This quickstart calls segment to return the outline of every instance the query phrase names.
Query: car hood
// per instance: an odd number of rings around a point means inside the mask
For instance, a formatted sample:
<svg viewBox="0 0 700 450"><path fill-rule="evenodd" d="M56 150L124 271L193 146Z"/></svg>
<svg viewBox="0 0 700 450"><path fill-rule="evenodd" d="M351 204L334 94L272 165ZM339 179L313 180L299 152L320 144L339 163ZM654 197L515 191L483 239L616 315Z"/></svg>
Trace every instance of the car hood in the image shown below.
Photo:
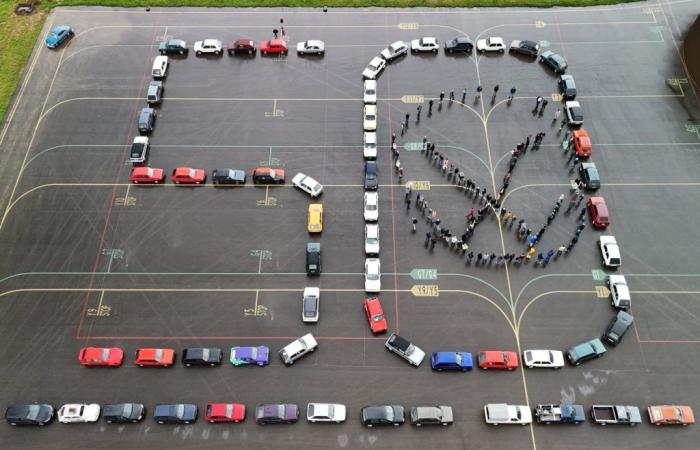
<svg viewBox="0 0 700 450"><path fill-rule="evenodd" d="M419 348L414 345L413 346L413 350L408 356L409 360L416 363L416 364L420 364L423 360L425 356L425 352L423 351Z"/></svg>
<svg viewBox="0 0 700 450"><path fill-rule="evenodd" d="M96 420L99 418L100 414L100 409L101 409L100 405L96 404L90 404L85 406L83 417L87 420Z"/></svg>
<svg viewBox="0 0 700 450"><path fill-rule="evenodd" d="M453 422L453 412L451 407L449 406L439 406L442 412L442 422Z"/></svg>

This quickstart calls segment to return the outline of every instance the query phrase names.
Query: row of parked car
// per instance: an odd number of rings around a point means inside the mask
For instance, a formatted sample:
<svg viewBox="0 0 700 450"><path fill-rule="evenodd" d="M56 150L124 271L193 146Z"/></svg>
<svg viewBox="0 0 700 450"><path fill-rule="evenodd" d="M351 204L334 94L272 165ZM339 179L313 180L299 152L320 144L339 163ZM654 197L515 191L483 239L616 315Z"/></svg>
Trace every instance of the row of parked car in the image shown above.
<svg viewBox="0 0 700 450"><path fill-rule="evenodd" d="M57 413L50 404L18 404L9 406L4 416L10 425L47 425L56 417L60 423L96 423L102 415L105 422L123 424L140 422L146 415L146 407L140 403L122 403L105 405L73 403L61 406ZM538 404L534 411L535 421L549 425L555 423L578 425L586 420L583 406L571 404ZM603 426L610 424L635 426L642 422L639 407L627 405L592 405L591 418L593 422ZM485 422L495 426L505 424L527 425L532 423L533 412L525 405L513 405L501 403L492 403L484 406ZM290 424L298 421L300 414L299 407L292 403L265 403L255 407L255 422L261 425L274 424ZM363 407L360 415L362 424L368 427L387 425L399 426L406 422L404 407L400 405L372 405ZM691 407L686 405L650 405L647 409L650 422L655 425L679 425L686 426L694 423L694 415ZM154 421L160 424L190 424L196 422L198 415L198 407L195 403L155 404L153 415ZM415 426L434 425L449 426L455 421L452 406L440 405L413 406L409 412L410 423ZM241 403L207 403L205 407L205 421L212 423L240 423L246 419L246 405ZM306 416L308 422L343 423L347 417L347 409L344 404L328 403L307 403Z"/></svg>

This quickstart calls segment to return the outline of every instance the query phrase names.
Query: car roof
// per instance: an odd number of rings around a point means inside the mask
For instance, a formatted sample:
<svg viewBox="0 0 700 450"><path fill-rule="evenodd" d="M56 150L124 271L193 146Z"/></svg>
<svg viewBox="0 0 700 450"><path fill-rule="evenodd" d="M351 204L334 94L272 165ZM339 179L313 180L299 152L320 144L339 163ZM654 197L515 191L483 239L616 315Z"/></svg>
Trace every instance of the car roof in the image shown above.
<svg viewBox="0 0 700 450"><path fill-rule="evenodd" d="M488 40L491 43L498 43L502 44L504 43L503 38L499 37L489 37Z"/></svg>
<svg viewBox="0 0 700 450"><path fill-rule="evenodd" d="M384 60L378 56L375 56L370 62L369 64L375 66L376 66L383 62Z"/></svg>

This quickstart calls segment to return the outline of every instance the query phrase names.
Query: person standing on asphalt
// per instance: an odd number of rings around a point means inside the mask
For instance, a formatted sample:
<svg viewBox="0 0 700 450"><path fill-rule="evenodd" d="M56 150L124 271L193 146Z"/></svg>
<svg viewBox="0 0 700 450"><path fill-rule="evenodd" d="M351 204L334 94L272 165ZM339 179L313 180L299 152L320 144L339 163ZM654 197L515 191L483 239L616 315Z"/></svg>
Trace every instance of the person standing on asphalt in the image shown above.
<svg viewBox="0 0 700 450"><path fill-rule="evenodd" d="M476 91L475 102L478 102L480 97L480 95L482 91L482 86L480 85L478 85Z"/></svg>
<svg viewBox="0 0 700 450"><path fill-rule="evenodd" d="M444 91L441 91L439 98L439 104L443 104L442 103L444 99L445 95Z"/></svg>
<svg viewBox="0 0 700 450"><path fill-rule="evenodd" d="M429 117L432 113L432 109L434 102L431 98L428 103L429 107L428 113Z"/></svg>
<svg viewBox="0 0 700 450"><path fill-rule="evenodd" d="M468 89L464 88L462 94L461 104L465 104L466 98L467 90Z"/></svg>
<svg viewBox="0 0 700 450"><path fill-rule="evenodd" d="M508 100L512 102L513 99L516 92L516 88L514 87L513 86L510 90L510 95L508 99Z"/></svg>

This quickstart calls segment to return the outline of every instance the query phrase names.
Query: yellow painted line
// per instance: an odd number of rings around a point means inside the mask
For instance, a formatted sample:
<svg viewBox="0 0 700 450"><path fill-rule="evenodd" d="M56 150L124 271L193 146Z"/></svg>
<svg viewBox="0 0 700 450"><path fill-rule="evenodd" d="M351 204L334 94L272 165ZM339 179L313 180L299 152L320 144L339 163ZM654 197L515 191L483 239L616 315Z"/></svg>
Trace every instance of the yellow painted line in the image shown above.
<svg viewBox="0 0 700 450"><path fill-rule="evenodd" d="M521 312L516 324L516 328L519 332L521 322L526 312L532 304L541 298L549 295L556 294L596 294L596 290L557 290L555 291L550 291L539 294L529 301L525 306Z"/></svg>

